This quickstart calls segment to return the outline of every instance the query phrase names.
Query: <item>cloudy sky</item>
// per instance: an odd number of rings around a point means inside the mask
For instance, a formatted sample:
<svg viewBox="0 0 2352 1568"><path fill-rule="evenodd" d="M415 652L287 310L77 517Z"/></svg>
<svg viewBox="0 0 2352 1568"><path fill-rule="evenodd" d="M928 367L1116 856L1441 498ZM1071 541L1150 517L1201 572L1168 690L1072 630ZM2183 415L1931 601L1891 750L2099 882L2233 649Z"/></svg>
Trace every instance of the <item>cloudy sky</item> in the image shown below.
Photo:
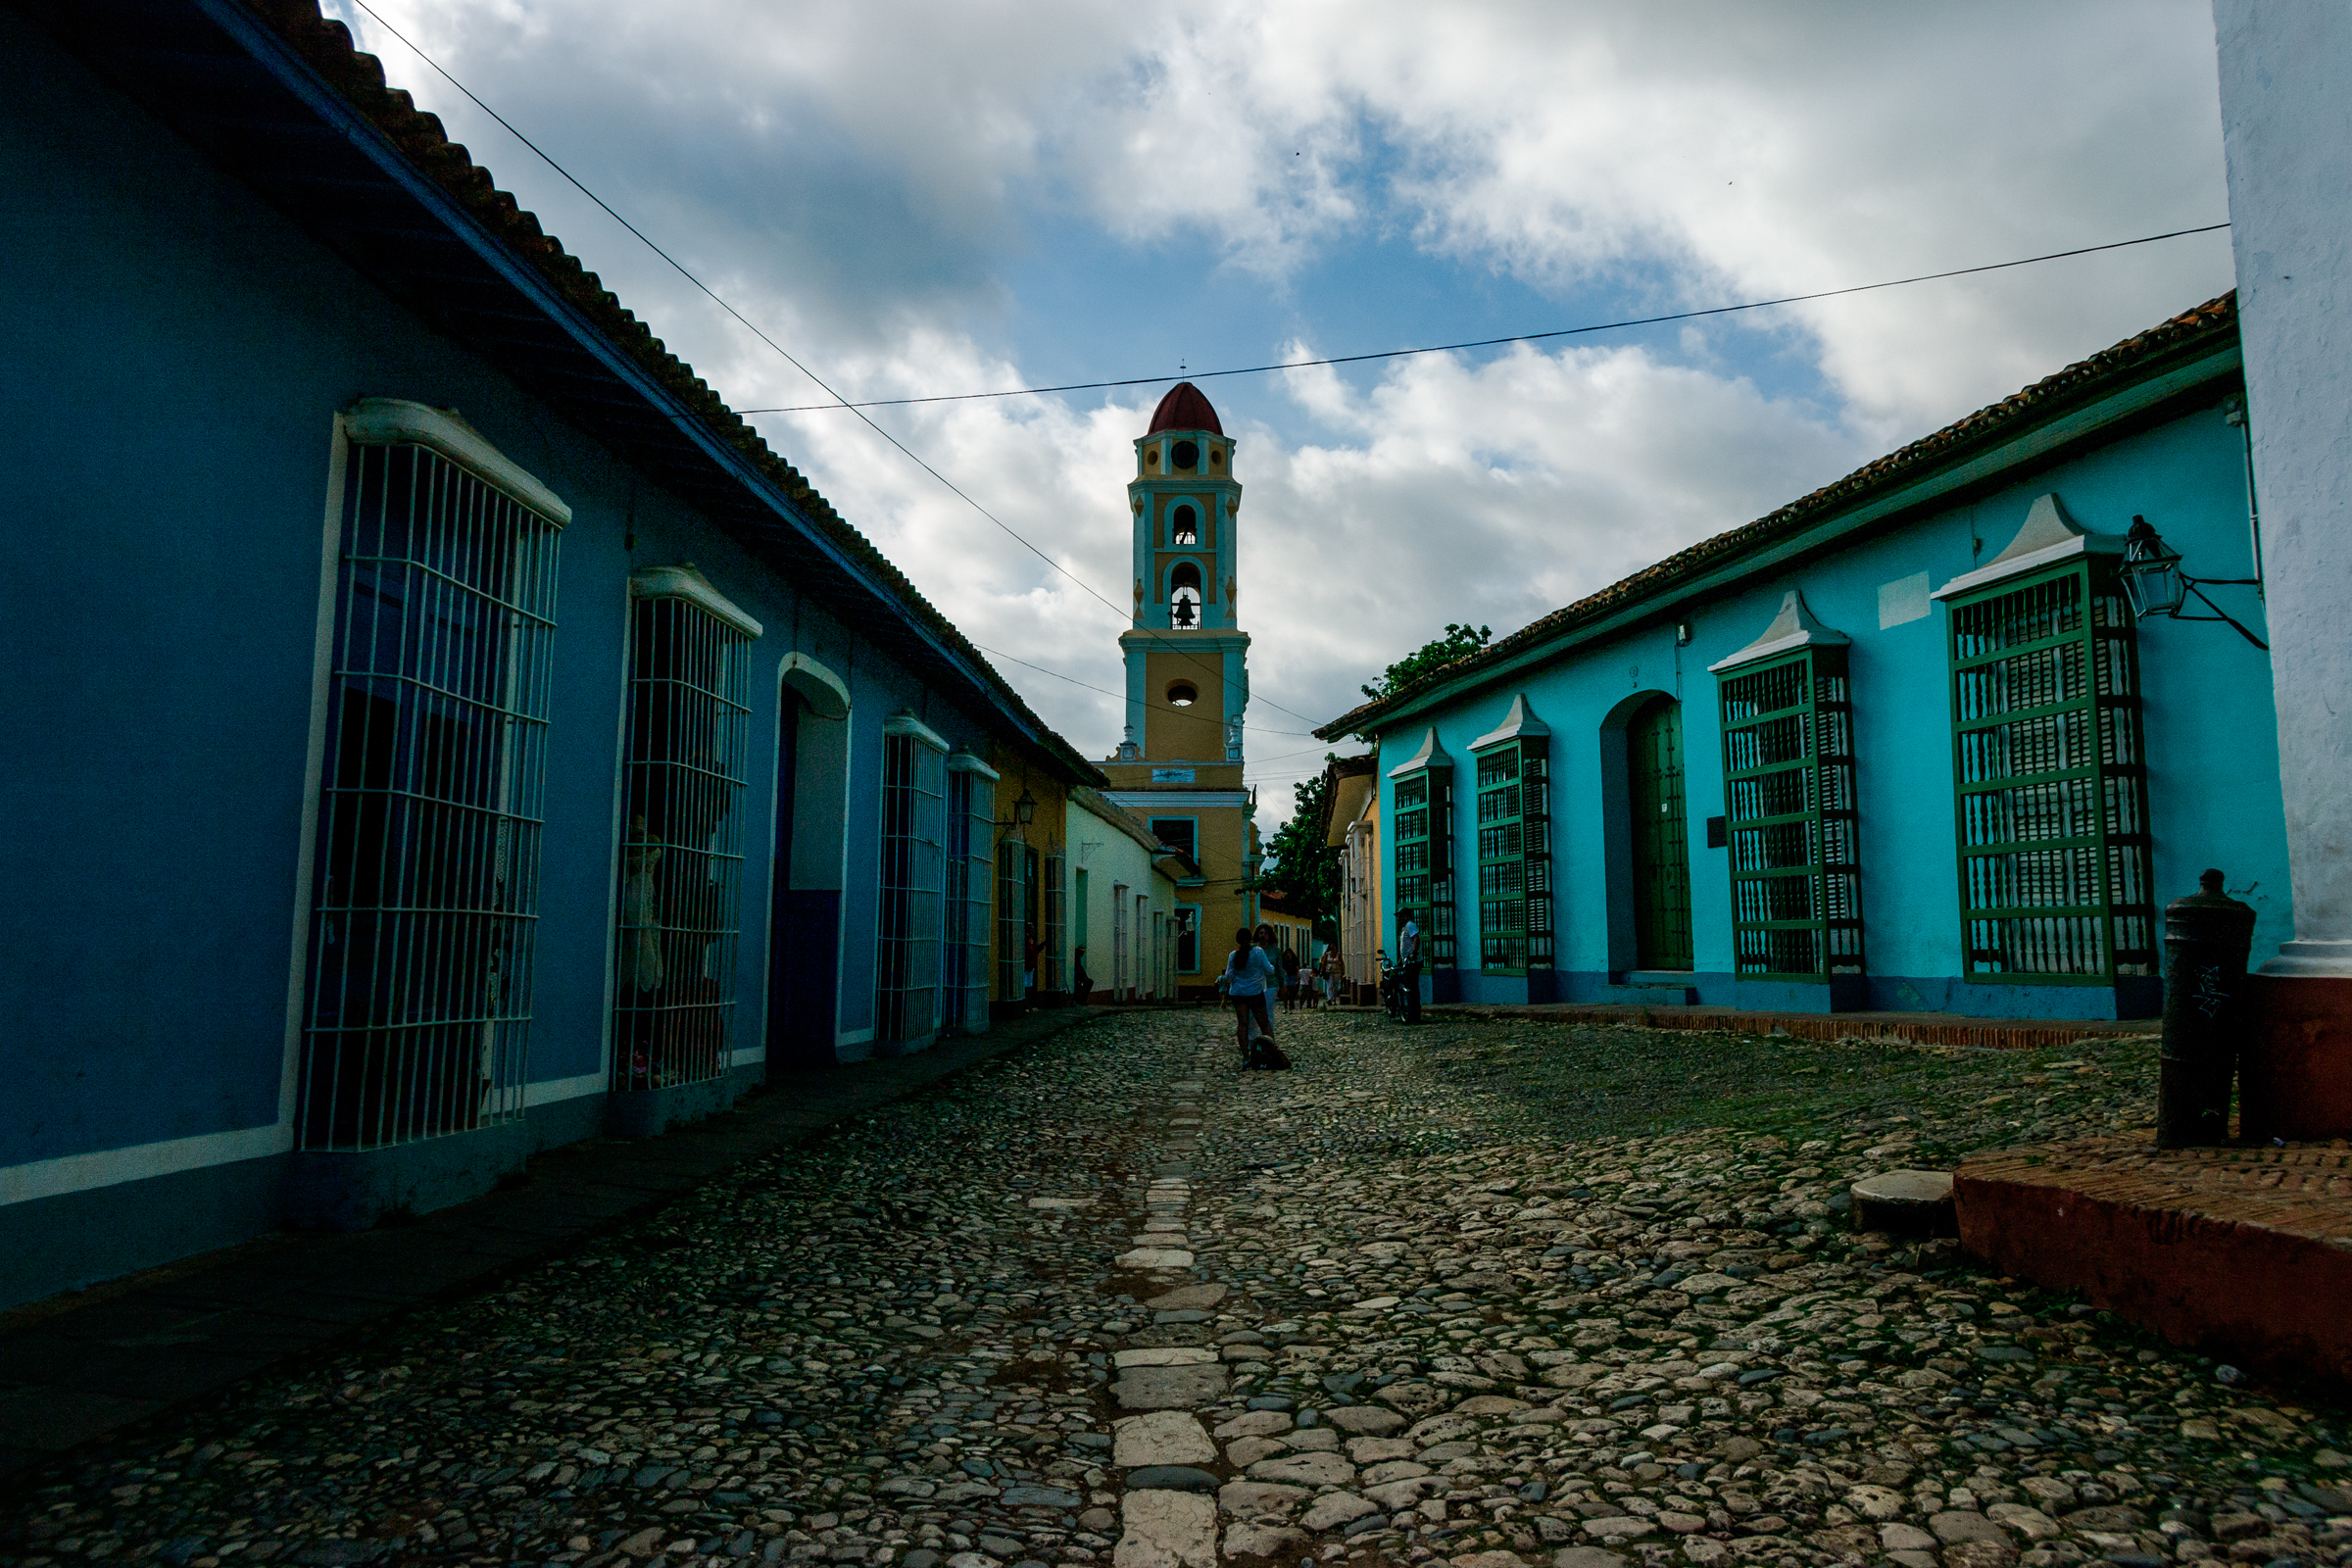
<svg viewBox="0 0 2352 1568"><path fill-rule="evenodd" d="M886 398L1219 368L1519 333L1906 276L2219 221L2227 216L2207 0L1928 4L1230 3L1166 8L1078 1L707 0L657 7L599 0L368 0L377 12L847 398ZM1299 733L1353 705L1361 682L1454 620L1511 630L1694 540L1757 516L1876 456L2230 286L2226 233L1971 278L1553 344L1202 382L1241 447L1243 620L1253 636L1250 760L1268 828L1325 748ZM999 662L1047 720L1094 756L1118 739L1120 615L1017 544L845 412L760 416L765 434L979 644L1069 678ZM1120 391L876 411L878 421L1072 575L1124 604L1131 553L1123 485L1158 384ZM739 410L823 403L825 395L563 181L351 0L324 2L456 137Z"/></svg>

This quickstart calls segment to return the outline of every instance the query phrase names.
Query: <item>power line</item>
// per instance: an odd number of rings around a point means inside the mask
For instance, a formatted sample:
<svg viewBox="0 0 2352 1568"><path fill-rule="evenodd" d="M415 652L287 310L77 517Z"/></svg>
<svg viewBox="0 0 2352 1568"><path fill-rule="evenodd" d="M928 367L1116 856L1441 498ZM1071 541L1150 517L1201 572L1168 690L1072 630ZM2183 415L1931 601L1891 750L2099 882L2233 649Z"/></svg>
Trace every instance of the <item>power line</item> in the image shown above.
<svg viewBox="0 0 2352 1568"><path fill-rule="evenodd" d="M1478 340L1185 373L1192 380L1270 373L1276 371L1346 365L1546 340L1721 316L2018 268L2062 259L2132 247L2230 228L2228 221L2003 262L1757 301ZM1170 379L1162 374L1011 389L738 411L747 415L791 414L828 411L837 407L858 410L961 401L986 400L1156 384Z"/></svg>
<svg viewBox="0 0 2352 1568"><path fill-rule="evenodd" d="M612 207L375 11L366 0L349 0L560 175L668 265L671 269L833 399L834 403L817 407L849 408L861 421L932 477L1022 546L1124 620L1132 620L1130 613L1018 532L846 399ZM1310 723L1314 718L1266 700L1268 706ZM1212 673L1210 666L1178 647L1174 650L1203 671Z"/></svg>

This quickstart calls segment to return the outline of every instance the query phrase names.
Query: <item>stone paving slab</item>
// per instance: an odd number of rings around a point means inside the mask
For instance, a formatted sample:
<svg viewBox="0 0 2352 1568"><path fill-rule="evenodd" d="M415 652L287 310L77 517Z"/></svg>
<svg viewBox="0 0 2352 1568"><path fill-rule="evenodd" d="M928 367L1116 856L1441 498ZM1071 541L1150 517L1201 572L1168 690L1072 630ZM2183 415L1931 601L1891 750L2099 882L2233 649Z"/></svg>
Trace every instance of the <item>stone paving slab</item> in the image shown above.
<svg viewBox="0 0 2352 1568"><path fill-rule="evenodd" d="M411 1308L479 1289L515 1268L563 1250L605 1229L651 1212L745 1159L802 1141L847 1118L930 1087L946 1077L1094 1018L1107 1009L1076 1006L997 1021L986 1035L947 1040L920 1054L825 1069L780 1069L765 1091L718 1117L644 1142L596 1141L533 1155L529 1182L404 1225L356 1234L273 1237L66 1297L0 1313L0 1477L21 1471Z"/></svg>
<svg viewBox="0 0 2352 1568"><path fill-rule="evenodd" d="M1839 1204L1858 1178L2015 1138L2037 1144L2142 1125L2155 1062L2130 1042L2010 1054L1446 1020L1405 1031L1378 1017L1283 1018L1293 1072L1234 1074L1217 1016L1127 1013L816 1145L743 1169L640 1223L53 1466L14 1525L0 1509L0 1568L164 1561L176 1568L508 1562L586 1568L2352 1568L2352 1464L2341 1403L2167 1349L2082 1303L1970 1267L1954 1244L1857 1234ZM1148 1219L1184 1225L1190 1267L1141 1272L1118 1263ZM1172 1118L1201 1123L1185 1176L1154 1179ZM1132 1394L1184 1396L1141 1411Z"/></svg>

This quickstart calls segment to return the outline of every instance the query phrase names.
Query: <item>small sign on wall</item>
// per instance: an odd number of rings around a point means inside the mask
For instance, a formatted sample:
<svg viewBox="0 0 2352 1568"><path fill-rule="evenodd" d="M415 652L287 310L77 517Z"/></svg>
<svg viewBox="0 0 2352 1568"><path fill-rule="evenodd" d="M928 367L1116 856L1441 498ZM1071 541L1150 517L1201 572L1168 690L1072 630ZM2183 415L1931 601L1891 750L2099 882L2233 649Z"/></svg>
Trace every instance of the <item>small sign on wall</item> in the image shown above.
<svg viewBox="0 0 2352 1568"><path fill-rule="evenodd" d="M1164 768L1154 767L1151 774L1151 782L1154 784L1190 784L1196 781L1195 770L1191 768Z"/></svg>

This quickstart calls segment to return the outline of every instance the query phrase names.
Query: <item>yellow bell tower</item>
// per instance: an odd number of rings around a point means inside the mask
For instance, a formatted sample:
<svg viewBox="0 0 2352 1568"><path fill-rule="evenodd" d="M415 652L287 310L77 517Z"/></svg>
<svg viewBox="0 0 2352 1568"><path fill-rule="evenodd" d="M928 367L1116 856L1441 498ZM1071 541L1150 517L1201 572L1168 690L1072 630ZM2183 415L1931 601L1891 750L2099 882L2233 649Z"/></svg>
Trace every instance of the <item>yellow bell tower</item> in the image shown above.
<svg viewBox="0 0 2352 1568"><path fill-rule="evenodd" d="M1136 446L1135 476L1128 485L1133 534L1133 611L1130 630L1120 636L1126 675L1125 740L1104 765L1114 801L1150 823L1162 842L1189 853L1201 873L1178 892L1195 936L1179 942L1182 986L1211 988L1235 928L1255 922L1255 897L1242 891L1258 869L1259 846L1243 774L1249 635L1238 624L1238 513L1242 487L1233 475L1235 446L1206 398L1188 381L1167 392Z"/></svg>

